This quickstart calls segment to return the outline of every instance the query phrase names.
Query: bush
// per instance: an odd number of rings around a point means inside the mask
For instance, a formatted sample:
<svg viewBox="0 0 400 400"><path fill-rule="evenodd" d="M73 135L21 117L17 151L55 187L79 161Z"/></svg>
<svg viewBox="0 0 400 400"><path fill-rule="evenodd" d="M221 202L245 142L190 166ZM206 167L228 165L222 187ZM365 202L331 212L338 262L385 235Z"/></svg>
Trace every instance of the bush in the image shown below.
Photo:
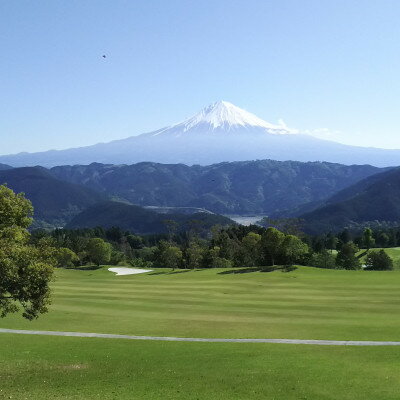
<svg viewBox="0 0 400 400"><path fill-rule="evenodd" d="M392 260L383 249L378 251L372 251L367 255L366 262L366 270L392 270L393 268L393 262Z"/></svg>

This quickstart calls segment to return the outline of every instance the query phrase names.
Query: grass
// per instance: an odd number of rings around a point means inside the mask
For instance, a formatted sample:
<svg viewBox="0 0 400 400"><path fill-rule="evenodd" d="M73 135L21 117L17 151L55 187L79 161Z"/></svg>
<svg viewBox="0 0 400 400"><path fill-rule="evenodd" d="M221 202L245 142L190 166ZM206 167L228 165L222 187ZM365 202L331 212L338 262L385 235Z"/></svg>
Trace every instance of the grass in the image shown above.
<svg viewBox="0 0 400 400"><path fill-rule="evenodd" d="M347 400L398 400L400 366L399 362L400 348L368 348L290 345L211 343L141 342L105 339L95 339L15 336L4 334L0 337L1 348L0 371L0 399L98 399L128 399L132 400L169 399L203 399L233 400L237 399L314 400L336 399Z"/></svg>
<svg viewBox="0 0 400 400"><path fill-rule="evenodd" d="M1 321L2 326L21 329L55 330L165 336L200 337L326 339L351 340L399 340L400 318L398 312L400 305L400 273L394 272L339 271L301 267L293 272L245 272L232 274L233 270L166 271L160 270L144 275L116 276L105 269L90 271L57 270L57 278L54 284L54 301L49 313L32 322L26 321L17 315Z"/></svg>
<svg viewBox="0 0 400 400"><path fill-rule="evenodd" d="M248 337L351 340L400 340L400 293L400 271L380 272L325 270L301 267L293 272L252 272L225 270L174 271L158 270L148 274L117 277L104 268L90 271L57 270L57 278L53 285L54 301L49 313L32 322L13 316L0 320L0 327L24 329L55 330L146 335L201 337ZM398 379L400 347L344 347L264 344L149 342L120 340L31 336L0 334L0 398L27 399L309 399L398 399L400 384Z"/></svg>

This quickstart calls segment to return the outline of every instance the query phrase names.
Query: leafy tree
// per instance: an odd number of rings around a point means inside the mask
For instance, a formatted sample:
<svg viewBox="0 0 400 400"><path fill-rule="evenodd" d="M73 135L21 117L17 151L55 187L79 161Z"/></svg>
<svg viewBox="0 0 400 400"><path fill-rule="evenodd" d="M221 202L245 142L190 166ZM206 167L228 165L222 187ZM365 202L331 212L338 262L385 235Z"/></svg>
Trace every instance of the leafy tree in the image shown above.
<svg viewBox="0 0 400 400"><path fill-rule="evenodd" d="M388 244L390 239L388 235L384 232L380 232L376 240L377 243L379 243L379 245L383 247L387 247Z"/></svg>
<svg viewBox="0 0 400 400"><path fill-rule="evenodd" d="M351 241L352 238L350 233L349 230L346 229L342 231L338 236L339 239L342 244L345 244Z"/></svg>
<svg viewBox="0 0 400 400"><path fill-rule="evenodd" d="M260 258L260 249L261 235L254 232L250 232L242 238L241 243L239 250L235 259L237 266L242 267L252 267L258 263Z"/></svg>
<svg viewBox="0 0 400 400"><path fill-rule="evenodd" d="M220 247L216 246L213 247L209 249L206 257L207 261L207 265L213 268L230 268L233 266L233 262L223 257L221 257L221 251Z"/></svg>
<svg viewBox="0 0 400 400"><path fill-rule="evenodd" d="M131 234L129 234L126 238L128 242L132 249L139 249L143 247L143 238L139 236Z"/></svg>
<svg viewBox="0 0 400 400"><path fill-rule="evenodd" d="M392 270L393 268L393 261L387 254L384 250L381 250L377 251L372 251L367 255L366 262L366 270Z"/></svg>
<svg viewBox="0 0 400 400"><path fill-rule="evenodd" d="M131 266L134 268L150 268L154 265L153 264L151 261L147 261L141 258L133 258L133 259L129 261L130 266Z"/></svg>
<svg viewBox="0 0 400 400"><path fill-rule="evenodd" d="M157 249L157 253L156 257L158 262L161 266L171 268L173 269L178 268L182 265L183 255L182 251L177 247L172 245L164 240L159 242Z"/></svg>
<svg viewBox="0 0 400 400"><path fill-rule="evenodd" d="M185 263L188 268L196 268L201 267L204 255L204 250L199 244L195 242L192 242L188 244L190 245L185 249Z"/></svg>
<svg viewBox="0 0 400 400"><path fill-rule="evenodd" d="M364 245L368 252L370 249L375 243L375 241L373 237L373 232L371 228L367 227L368 228L365 228L363 232L362 241Z"/></svg>
<svg viewBox="0 0 400 400"><path fill-rule="evenodd" d="M286 235L282 243L282 251L285 258L286 263L290 265L301 260L301 258L307 254L309 250L308 246L297 237L293 235Z"/></svg>
<svg viewBox="0 0 400 400"><path fill-rule="evenodd" d="M109 262L111 258L112 250L112 246L107 242L100 238L92 238L88 241L87 248L87 254L89 259L94 263L99 266L101 264L105 264Z"/></svg>
<svg viewBox="0 0 400 400"><path fill-rule="evenodd" d="M342 245L341 249L338 253L336 259L336 265L340 268L351 270L355 270L360 269L361 266L359 258L357 258L356 254L359 250L357 246L353 242L349 242Z"/></svg>
<svg viewBox="0 0 400 400"><path fill-rule="evenodd" d="M78 264L80 260L76 253L71 250L68 248L61 247L63 248L58 248L55 253L55 257L57 261L57 267L66 268L71 268Z"/></svg>
<svg viewBox="0 0 400 400"><path fill-rule="evenodd" d="M269 227L263 234L261 240L261 246L265 251L270 258L273 266L274 266L277 258L282 252L282 244L285 238L285 234L281 232L275 228Z"/></svg>
<svg viewBox="0 0 400 400"><path fill-rule="evenodd" d="M326 248L330 250L331 250L331 252L337 248L338 242L339 241L337 237L331 233L330 232L327 236L326 241Z"/></svg>
<svg viewBox="0 0 400 400"><path fill-rule="evenodd" d="M33 208L30 202L21 194L16 194L10 189L5 186L0 186L0 316L4 318L7 314L17 312L20 304L23 310L23 317L30 320L37 318L39 314L47 312L50 301L50 292L49 283L52 277L55 263L53 248L49 247L47 242L39 240L38 245L29 244L30 235L27 229L32 220Z"/></svg>
<svg viewBox="0 0 400 400"><path fill-rule="evenodd" d="M320 268L335 269L336 267L336 257L326 250L322 250L321 252L312 254L309 261L310 266Z"/></svg>

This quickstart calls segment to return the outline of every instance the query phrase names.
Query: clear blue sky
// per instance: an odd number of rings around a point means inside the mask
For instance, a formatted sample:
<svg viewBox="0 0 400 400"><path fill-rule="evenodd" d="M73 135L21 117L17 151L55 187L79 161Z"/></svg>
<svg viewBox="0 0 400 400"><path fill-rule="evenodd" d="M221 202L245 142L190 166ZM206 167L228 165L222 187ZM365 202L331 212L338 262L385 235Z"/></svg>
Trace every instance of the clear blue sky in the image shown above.
<svg viewBox="0 0 400 400"><path fill-rule="evenodd" d="M400 148L399 110L400 102L400 2L395 0L160 0L1 0L0 5L0 154L66 148L122 138L156 129L179 121L217 100L227 100L274 124L282 118L290 127L308 131L345 143L392 148Z"/></svg>

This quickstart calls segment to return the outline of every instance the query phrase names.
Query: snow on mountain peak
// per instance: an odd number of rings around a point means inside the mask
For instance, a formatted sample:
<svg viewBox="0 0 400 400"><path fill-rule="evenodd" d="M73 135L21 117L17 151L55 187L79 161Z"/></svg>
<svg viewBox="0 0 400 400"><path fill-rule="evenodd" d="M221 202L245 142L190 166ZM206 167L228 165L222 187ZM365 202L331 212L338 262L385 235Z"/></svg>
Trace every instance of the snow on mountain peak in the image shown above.
<svg viewBox="0 0 400 400"><path fill-rule="evenodd" d="M236 106L226 101L218 101L204 108L198 113L184 121L158 131L152 135L166 134L167 133L179 136L186 132L199 129L205 132L211 132L216 129L222 129L228 131L243 128L247 130L253 128L259 129L262 128L266 133L275 134L292 134L298 132L288 128L281 119L277 125L265 121L255 115Z"/></svg>
<svg viewBox="0 0 400 400"><path fill-rule="evenodd" d="M278 126L265 121L253 114L240 108L229 102L225 101L218 101L204 108L197 114L177 125L184 125L184 131L188 130L200 124L205 123L210 125L213 129L218 128L244 127L261 127L273 131L283 131L280 133L295 133L287 128L285 124L281 121Z"/></svg>

